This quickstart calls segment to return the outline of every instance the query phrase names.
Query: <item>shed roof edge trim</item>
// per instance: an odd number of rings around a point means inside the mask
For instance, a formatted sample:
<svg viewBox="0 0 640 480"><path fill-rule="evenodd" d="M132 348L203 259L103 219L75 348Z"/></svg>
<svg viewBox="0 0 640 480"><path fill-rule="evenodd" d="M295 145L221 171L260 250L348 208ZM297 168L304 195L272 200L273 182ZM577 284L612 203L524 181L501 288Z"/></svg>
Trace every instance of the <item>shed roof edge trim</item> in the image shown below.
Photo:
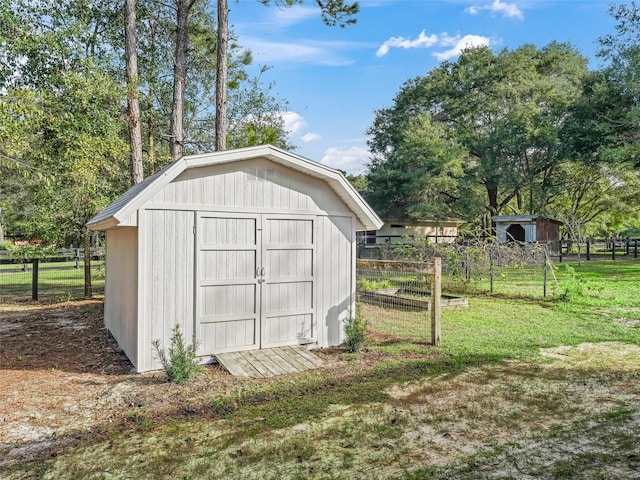
<svg viewBox="0 0 640 480"><path fill-rule="evenodd" d="M195 168L263 157L315 177L324 180L349 207L368 230L379 229L383 224L382 220L339 171L292 153L270 145L265 145L182 157L141 183L132 187L104 210L89 221L87 225L90 229L100 230L113 227L126 220L158 191L172 181L185 170ZM107 220L115 219L115 224Z"/></svg>

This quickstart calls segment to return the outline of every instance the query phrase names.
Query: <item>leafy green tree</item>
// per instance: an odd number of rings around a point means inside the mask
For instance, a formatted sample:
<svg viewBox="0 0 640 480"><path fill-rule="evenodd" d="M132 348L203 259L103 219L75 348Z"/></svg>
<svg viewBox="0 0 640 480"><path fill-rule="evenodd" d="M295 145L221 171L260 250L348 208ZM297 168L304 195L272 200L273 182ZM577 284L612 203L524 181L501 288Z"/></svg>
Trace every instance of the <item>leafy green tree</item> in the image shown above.
<svg viewBox="0 0 640 480"><path fill-rule="evenodd" d="M637 226L640 220L636 207L640 198L640 173L627 168L601 164L592 165L582 162L567 162L559 168L558 176L561 180L561 184L546 209L549 215L559 219L580 238L576 233L581 232L581 238L597 236L609 236Z"/></svg>
<svg viewBox="0 0 640 480"><path fill-rule="evenodd" d="M396 207L416 218L442 219L463 216L470 205L469 201L474 195L470 192L466 192L464 182L466 151L446 130L442 125L434 124L428 115L420 114L408 122L402 133L396 148L388 152L384 161L373 165L367 177L368 184L367 197L382 215L386 215L390 207Z"/></svg>
<svg viewBox="0 0 640 480"><path fill-rule="evenodd" d="M65 72L60 74L48 89L33 90L27 87L13 87L0 99L1 111L15 117L19 116L27 120L21 126L19 135L29 143L21 147L18 159L39 172L22 185L16 198L5 198L3 202L9 204L8 210L14 214L24 208L27 197L31 203L21 217L22 233L32 238L40 238L47 244L70 245L83 245L85 249L85 296L91 296L90 266L89 250L91 235L85 225L87 221L125 189L128 184L127 147L123 130L125 124L120 118L122 101L124 94L122 86L115 83L101 71L95 71L88 67L83 72ZM12 183L0 177L0 189L15 190L18 177L15 173L8 178ZM22 112L29 112L27 119Z"/></svg>
<svg viewBox="0 0 640 480"><path fill-rule="evenodd" d="M388 183L393 176L404 176L403 168L416 162L411 157L421 150L420 142L426 140L415 136L416 120L421 118L423 135L431 137L433 142L445 140L460 147L452 150L458 158L456 168L452 159L444 162L445 170L437 166L442 163L426 147L419 161L428 165L426 172L435 166L435 176L426 183L410 181L401 197L414 206L422 188L425 193L422 205L431 205L428 209L414 208L415 212L438 211L445 207L431 204L442 201L451 212L459 212L470 218L485 213L494 215L516 202L516 208L535 213L545 205L546 178L563 161L558 148L558 135L569 108L580 96L582 79L586 74L586 60L569 45L552 43L540 50L529 44L512 51L505 49L497 54L486 47L465 50L456 62L443 62L426 76L407 81L396 97L392 107L379 110L368 132L370 136L369 146L373 156L369 176L369 184L377 207L389 206L398 201L396 191L389 189L399 181ZM436 128L424 130L428 124L425 118ZM483 200L479 201L479 189L483 190Z"/></svg>

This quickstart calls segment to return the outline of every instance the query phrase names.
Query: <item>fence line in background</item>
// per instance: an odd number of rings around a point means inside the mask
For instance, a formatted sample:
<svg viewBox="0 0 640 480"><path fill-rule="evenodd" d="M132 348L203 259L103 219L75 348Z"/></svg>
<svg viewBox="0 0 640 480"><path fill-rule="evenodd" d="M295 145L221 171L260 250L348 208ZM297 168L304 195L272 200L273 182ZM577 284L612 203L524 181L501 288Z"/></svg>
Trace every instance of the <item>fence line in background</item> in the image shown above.
<svg viewBox="0 0 640 480"><path fill-rule="evenodd" d="M540 243L525 243L511 242L498 245L519 246L525 248L545 247L549 254L549 259L556 259L560 262L576 258L589 260L596 259L610 259L615 261L617 256L632 256L638 258L640 239L636 238L588 238L583 240L563 240ZM378 236L368 235L359 237L357 244L357 252L358 258L386 259L397 259L393 252L398 249L415 248L426 245L475 245L481 242L488 244L495 243L489 240L467 239L463 237L441 236L433 236L419 237L403 235L388 235Z"/></svg>
<svg viewBox="0 0 640 480"><path fill-rule="evenodd" d="M33 259L23 258L14 258L0 253L0 303L30 300L64 301L72 299L83 298L85 293L84 249L67 249L55 251L52 255L42 258ZM92 291L99 294L104 292L104 249L91 249L91 275Z"/></svg>

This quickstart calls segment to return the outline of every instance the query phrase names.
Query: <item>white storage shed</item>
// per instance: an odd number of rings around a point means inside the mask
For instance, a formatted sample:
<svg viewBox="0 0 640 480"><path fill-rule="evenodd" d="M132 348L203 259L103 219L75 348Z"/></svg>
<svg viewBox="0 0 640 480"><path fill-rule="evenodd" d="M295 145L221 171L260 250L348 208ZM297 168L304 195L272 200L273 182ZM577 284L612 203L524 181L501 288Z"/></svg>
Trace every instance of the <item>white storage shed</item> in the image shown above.
<svg viewBox="0 0 640 480"><path fill-rule="evenodd" d="M311 347L327 347L342 343L344 321L355 307L356 231L379 229L383 222L338 171L273 146L261 146L184 157L132 188L88 223L89 229L106 231L107 250L105 300L105 324L139 373L160 368L151 341L158 339L168 347L172 328L178 323L186 339L198 345L198 354L204 362L219 353L287 345L307 344Z"/></svg>

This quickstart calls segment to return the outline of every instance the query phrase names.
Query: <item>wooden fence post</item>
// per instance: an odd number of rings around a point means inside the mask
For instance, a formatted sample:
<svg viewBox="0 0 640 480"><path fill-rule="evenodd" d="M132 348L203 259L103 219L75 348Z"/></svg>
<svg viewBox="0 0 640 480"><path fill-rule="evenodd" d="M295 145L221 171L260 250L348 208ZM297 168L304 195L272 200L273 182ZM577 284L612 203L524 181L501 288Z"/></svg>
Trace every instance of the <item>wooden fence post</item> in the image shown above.
<svg viewBox="0 0 640 480"><path fill-rule="evenodd" d="M37 301L38 299L38 287L39 265L39 259L32 259L32 300Z"/></svg>
<svg viewBox="0 0 640 480"><path fill-rule="evenodd" d="M563 255L562 256L563 241L561 240L560 239L558 244L559 246L559 251L558 249L559 255L559 263L562 263L562 259Z"/></svg>
<svg viewBox="0 0 640 480"><path fill-rule="evenodd" d="M440 346L441 342L441 274L441 267L442 263L441 258L435 257L433 260L433 267L431 291L431 342L433 346Z"/></svg>
<svg viewBox="0 0 640 480"><path fill-rule="evenodd" d="M616 246L615 239L612 238L611 241L611 258L614 262L616 258Z"/></svg>

